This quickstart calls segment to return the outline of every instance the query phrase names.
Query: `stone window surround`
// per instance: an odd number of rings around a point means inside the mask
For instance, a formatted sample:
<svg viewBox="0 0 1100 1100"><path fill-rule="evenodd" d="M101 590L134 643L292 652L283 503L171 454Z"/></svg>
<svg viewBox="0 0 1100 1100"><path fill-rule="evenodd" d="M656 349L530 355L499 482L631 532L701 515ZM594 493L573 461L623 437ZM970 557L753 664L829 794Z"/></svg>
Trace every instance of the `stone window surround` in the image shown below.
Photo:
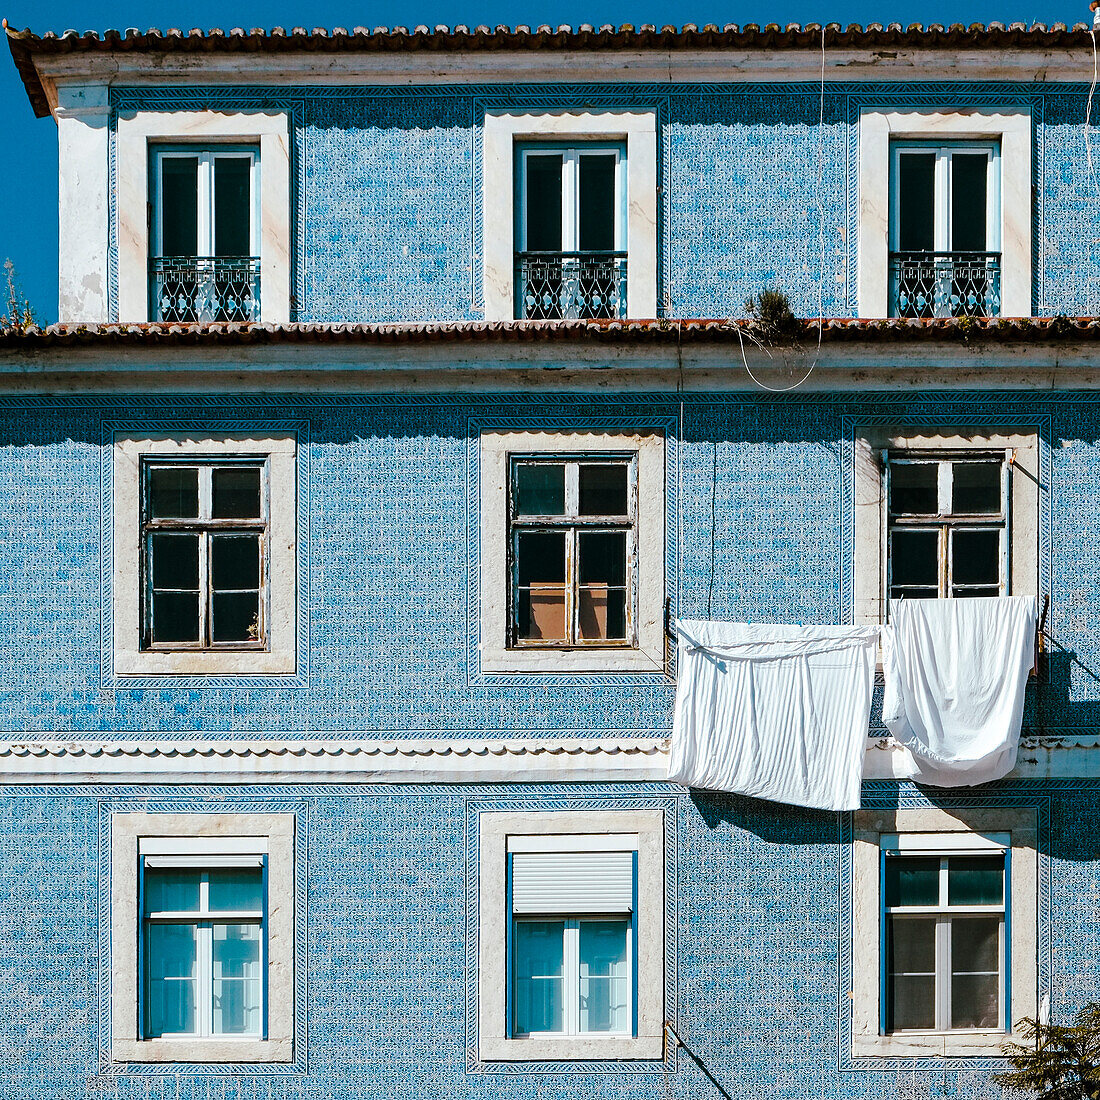
<svg viewBox="0 0 1100 1100"><path fill-rule="evenodd" d="M859 122L858 316L862 318L886 318L889 311L890 143L899 140L928 140L954 142L999 140L1000 145L1001 181L1001 316L1022 318L1032 314L1032 117L1029 108L1014 110L971 108L948 111L907 109L863 108Z"/></svg>
<svg viewBox="0 0 1100 1100"><path fill-rule="evenodd" d="M880 922L881 918L880 857L882 835L913 833L1010 833L1011 845L1006 922L1010 930L1008 973L1010 992L1009 1019L1013 1022L1036 1015L1038 1000L1038 837L1036 812L1032 809L930 807L892 810L861 810L854 815L852 921L853 950L852 991L852 1057L970 1057L999 1056L1006 1037L1020 1041L1020 1034L948 1032L936 1034L880 1034Z"/></svg>
<svg viewBox="0 0 1100 1100"><path fill-rule="evenodd" d="M113 463L113 560L114 675L288 675L296 671L296 510L296 436L293 432L264 433L216 432L208 434L187 432L125 433L115 435ZM267 567L268 605L268 646L266 650L142 650L141 593L141 462L146 457L216 460L220 455L266 456L269 533Z"/></svg>
<svg viewBox="0 0 1100 1100"><path fill-rule="evenodd" d="M111 1061L137 1063L183 1062L188 1063L273 1063L293 1061L294 969L294 871L295 815L286 813L266 814L219 813L201 814L120 813L111 816L111 910L112 1028ZM223 1037L140 1039L140 980L137 951L141 918L138 901L140 841L147 838L178 840L179 854L216 853L229 839L255 841L255 854L267 856L266 947L266 1039L238 1039Z"/></svg>
<svg viewBox="0 0 1100 1100"><path fill-rule="evenodd" d="M854 624L874 626L883 622L886 603L887 502L883 487L882 450L965 452L969 450L1014 450L1015 456L1009 478L1009 594L1038 595L1039 451L1038 433L1033 430L1016 431L974 426L914 426L896 425L856 426L853 480L854 504Z"/></svg>
<svg viewBox="0 0 1100 1100"><path fill-rule="evenodd" d="M562 431L482 431L480 443L480 655L482 673L574 673L663 672L665 663L663 625L665 546L664 432L629 429L579 429ZM635 577L635 619L637 647L578 648L507 648L508 628L511 613L508 571L508 508L509 456L513 454L573 454L635 451L637 455L637 565Z"/></svg>
<svg viewBox="0 0 1100 1100"><path fill-rule="evenodd" d="M626 141L627 224L626 229L628 317L653 318L657 316L657 144L656 112L652 110L486 110L482 140L483 293L485 321L509 321L515 319L514 265L515 200L515 150L516 142L546 140L576 142Z"/></svg>
<svg viewBox="0 0 1100 1100"><path fill-rule="evenodd" d="M119 113L116 139L118 246L118 305L120 322L142 322L150 320L148 278L149 240L148 211L149 195L149 145L154 142L206 145L243 143L259 145L260 262L261 316L263 323L287 323L291 317L289 115L284 109L231 111L128 111Z"/></svg>
<svg viewBox="0 0 1100 1100"><path fill-rule="evenodd" d="M491 812L480 814L479 841L478 1057L483 1061L534 1061L612 1059L660 1060L663 1056L664 968L664 917L663 812L659 810L604 810L596 811ZM507 868L507 843L509 836L637 834L638 840L636 936L637 952L637 1036L630 1037L591 1034L532 1038L509 1038L506 1034L507 964Z"/></svg>

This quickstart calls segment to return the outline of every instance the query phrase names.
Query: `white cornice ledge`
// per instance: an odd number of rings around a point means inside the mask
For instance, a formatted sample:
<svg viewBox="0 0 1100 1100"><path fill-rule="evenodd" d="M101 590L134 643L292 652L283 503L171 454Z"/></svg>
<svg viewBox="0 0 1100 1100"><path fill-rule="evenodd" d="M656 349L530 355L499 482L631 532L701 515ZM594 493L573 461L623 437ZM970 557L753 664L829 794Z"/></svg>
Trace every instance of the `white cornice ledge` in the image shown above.
<svg viewBox="0 0 1100 1100"><path fill-rule="evenodd" d="M564 739L514 740L466 739L344 740L12 741L0 742L0 784L51 783L285 783L308 782L421 783L570 782L617 780L663 780L667 772L667 739Z"/></svg>
<svg viewBox="0 0 1100 1100"><path fill-rule="evenodd" d="M421 784L664 781L668 766L668 738L622 738L443 739L241 740L12 740L0 742L0 784L181 784L416 783ZM1100 778L1100 734L1090 733L1023 738L1012 778ZM908 773L909 751L889 737L868 742L864 779L904 779Z"/></svg>

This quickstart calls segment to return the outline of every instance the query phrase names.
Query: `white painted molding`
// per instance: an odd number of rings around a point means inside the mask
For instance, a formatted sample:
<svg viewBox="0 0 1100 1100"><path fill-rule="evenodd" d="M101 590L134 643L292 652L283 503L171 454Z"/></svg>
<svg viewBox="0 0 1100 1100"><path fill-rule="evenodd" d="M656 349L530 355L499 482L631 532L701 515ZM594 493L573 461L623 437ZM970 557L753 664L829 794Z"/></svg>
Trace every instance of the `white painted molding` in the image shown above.
<svg viewBox="0 0 1100 1100"><path fill-rule="evenodd" d="M118 730L111 740L28 739L9 732L0 743L0 785L40 783L126 784L131 783L358 783L649 782L665 780L668 768L668 737L498 739L470 738L371 739L348 734L333 739L129 740L132 735ZM1100 733L1022 739L1016 768L1010 778L1083 778L1100 776ZM868 742L864 779L905 778L909 751L889 737Z"/></svg>
<svg viewBox="0 0 1100 1100"><path fill-rule="evenodd" d="M202 146L239 142L259 144L261 317L265 323L284 323L290 320L290 214L289 119L284 109L228 111L120 112L117 129L117 187L119 320L123 322L149 321L148 259L149 255L149 147L151 142L196 144Z"/></svg>
<svg viewBox="0 0 1100 1100"><path fill-rule="evenodd" d="M1032 158L1031 153L1032 119L1029 108L1010 112L973 108L944 112L909 109L893 111L867 108L860 113L858 139L859 154L858 283L858 316L862 318L886 318L889 314L890 141L901 139L960 141L994 139L1000 141L1001 187L1001 316L1026 317L1032 313Z"/></svg>

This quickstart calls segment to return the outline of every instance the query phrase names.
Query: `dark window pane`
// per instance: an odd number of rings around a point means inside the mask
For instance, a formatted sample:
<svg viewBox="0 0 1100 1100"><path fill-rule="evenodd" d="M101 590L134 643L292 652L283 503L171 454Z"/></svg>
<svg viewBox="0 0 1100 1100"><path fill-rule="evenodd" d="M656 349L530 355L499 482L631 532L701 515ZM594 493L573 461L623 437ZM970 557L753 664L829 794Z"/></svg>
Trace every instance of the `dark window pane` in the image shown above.
<svg viewBox="0 0 1100 1100"><path fill-rule="evenodd" d="M235 466L216 468L212 472L212 517L217 518L259 518L261 514L260 488L261 484L261 471L258 467Z"/></svg>
<svg viewBox="0 0 1100 1100"><path fill-rule="evenodd" d="M950 905L999 905L1003 903L1004 856L984 857L957 857L948 859L948 901Z"/></svg>
<svg viewBox="0 0 1100 1100"><path fill-rule="evenodd" d="M193 642L199 640L199 600L197 592L154 592L152 599L152 638L154 642Z"/></svg>
<svg viewBox="0 0 1100 1100"><path fill-rule="evenodd" d="M200 908L200 884L202 873L199 869L179 868L159 868L149 867L144 870L143 886L144 913L169 912L195 912Z"/></svg>
<svg viewBox="0 0 1100 1100"><path fill-rule="evenodd" d="M208 873L209 888L208 907L211 911L257 911L263 909L262 892L262 869L257 867L211 869Z"/></svg>
<svg viewBox="0 0 1100 1100"><path fill-rule="evenodd" d="M517 635L522 640L562 641L567 640L566 619L566 594L563 586L541 586L519 591L517 605Z"/></svg>
<svg viewBox="0 0 1100 1100"><path fill-rule="evenodd" d="M959 463L952 463L952 512L958 514L1000 513L1001 508L1001 466L999 462Z"/></svg>
<svg viewBox="0 0 1100 1100"><path fill-rule="evenodd" d="M518 580L521 585L548 583L564 584L565 578L565 532L560 532L521 533L517 540L518 566Z"/></svg>
<svg viewBox="0 0 1100 1100"><path fill-rule="evenodd" d="M614 516L628 514L628 465L603 463L588 465L581 465L579 469L579 514L583 516L605 515Z"/></svg>
<svg viewBox="0 0 1100 1100"><path fill-rule="evenodd" d="M194 534L154 534L149 541L152 560L152 588L157 589L177 589L198 590L198 572L199 536Z"/></svg>
<svg viewBox="0 0 1100 1100"><path fill-rule="evenodd" d="M211 537L212 581L215 591L257 589L260 583L259 552L259 535L216 535Z"/></svg>
<svg viewBox="0 0 1100 1100"><path fill-rule="evenodd" d="M890 466L889 486L890 490L890 511L894 514L936 515L939 511L938 500L938 463L895 463Z"/></svg>
<svg viewBox="0 0 1100 1100"><path fill-rule="evenodd" d="M592 154L579 156L579 251L613 251L615 247L615 156L611 154Z"/></svg>
<svg viewBox="0 0 1100 1100"><path fill-rule="evenodd" d="M979 973L995 973L999 972L1001 918L997 916L982 917L956 917L951 920L952 968L954 974Z"/></svg>
<svg viewBox="0 0 1100 1100"><path fill-rule="evenodd" d="M215 593L213 597L212 636L214 642L253 641L259 639L259 593L241 593L227 594Z"/></svg>
<svg viewBox="0 0 1100 1100"><path fill-rule="evenodd" d="M987 154L957 153L951 155L951 251L985 251L988 247L986 218L988 169L989 159Z"/></svg>
<svg viewBox="0 0 1100 1100"><path fill-rule="evenodd" d="M194 157L165 157L160 160L161 174L161 223L162 231L161 256L197 256L198 239L198 159Z"/></svg>
<svg viewBox="0 0 1100 1100"><path fill-rule="evenodd" d="M892 917L888 919L887 936L887 965L889 973L908 974L933 974L935 970L935 939L936 917Z"/></svg>
<svg viewBox="0 0 1100 1100"><path fill-rule="evenodd" d="M939 901L939 867L940 861L938 857L917 857L887 856L885 864L885 903L887 907L922 905L937 905Z"/></svg>
<svg viewBox="0 0 1100 1100"><path fill-rule="evenodd" d="M561 154L540 154L525 157L526 182L526 250L560 252L562 248L562 169L563 159Z"/></svg>
<svg viewBox="0 0 1100 1100"><path fill-rule="evenodd" d="M580 532L578 536L579 558L579 580L581 584L625 585L626 581L626 532Z"/></svg>
<svg viewBox="0 0 1100 1100"><path fill-rule="evenodd" d="M939 530L907 530L895 529L891 534L891 587L908 586L932 586L935 591L939 581Z"/></svg>
<svg viewBox="0 0 1100 1100"><path fill-rule="evenodd" d="M578 625L581 638L587 640L624 640L626 635L626 594L624 589L582 588L578 594Z"/></svg>
<svg viewBox="0 0 1100 1100"><path fill-rule="evenodd" d="M565 466L560 464L540 463L517 463L514 469L515 483L515 513L522 516L541 515L563 515L565 510Z"/></svg>
<svg viewBox="0 0 1100 1100"><path fill-rule="evenodd" d="M218 256L247 256L251 254L251 208L250 183L251 163L247 157L229 157L221 156L214 159L214 254Z"/></svg>
<svg viewBox="0 0 1100 1100"><path fill-rule="evenodd" d="M999 975L957 975L953 980L951 1002L952 1017L951 1028L956 1029L974 1028L997 1029L1004 1027L1000 1018L999 999Z"/></svg>
<svg viewBox="0 0 1100 1100"><path fill-rule="evenodd" d="M903 251L932 251L934 247L934 217L935 153L901 153L898 158L899 172L899 229L898 250Z"/></svg>
<svg viewBox="0 0 1100 1100"><path fill-rule="evenodd" d="M952 532L952 583L963 585L997 585L1000 579L1000 532L996 530L973 530L957 529Z"/></svg>
<svg viewBox="0 0 1100 1100"><path fill-rule="evenodd" d="M158 467L148 470L148 504L151 518L193 518L198 516L198 470L186 467Z"/></svg>

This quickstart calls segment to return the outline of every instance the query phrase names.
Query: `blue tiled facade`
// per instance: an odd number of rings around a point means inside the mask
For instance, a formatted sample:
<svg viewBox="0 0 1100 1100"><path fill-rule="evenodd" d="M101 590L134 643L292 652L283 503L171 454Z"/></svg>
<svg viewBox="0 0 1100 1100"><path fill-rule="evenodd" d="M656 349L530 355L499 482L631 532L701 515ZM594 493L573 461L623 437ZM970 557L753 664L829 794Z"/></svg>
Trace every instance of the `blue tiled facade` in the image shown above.
<svg viewBox="0 0 1100 1100"><path fill-rule="evenodd" d="M1034 431L1039 441L1038 574L1055 648L1026 696L1026 736L1100 735L1100 495L1100 392L843 389L771 395L755 386L730 342L722 391L680 386L447 390L437 387L273 390L143 391L117 378L102 392L0 396L0 490L7 518L0 554L0 729L16 742L193 740L663 738L671 731L675 665L622 676L484 674L479 661L480 430L651 427L665 436L667 594L673 616L761 622L852 623L854 615L854 439L865 424ZM853 1058L850 991L860 952L853 940L852 818L645 782L105 784L0 786L0 1094L6 1100L355 1100L380 1096L525 1100L706 1097L713 1090L691 1058L670 1048L663 1061L504 1063L478 1060L479 813L490 810L661 808L665 811L665 1016L730 1095L785 1100L983 1100L1000 1096L997 1058ZM798 315L856 317L858 117L862 106L1018 107L1031 111L1035 184L1033 314L1100 315L1100 217L1085 164L1085 86L1066 84L871 84L817 84L348 87L111 87L111 128L122 111L279 108L290 113L292 319L305 322L453 322L483 318L481 128L486 110L584 105L654 110L658 137L658 307L666 318L738 316L762 286L782 287ZM132 812L294 812L297 822L294 1060L281 1065L132 1065L111 1061L112 814ZM297 672L287 676L127 677L114 671L113 445L118 432L293 432L297 441ZM1100 778L1023 778L947 794L881 778L864 783L865 807L1024 807L1039 819L1038 986L1062 1021L1092 997L1100 972L1100 850L1086 823L1100 811ZM320 382L347 363L318 343L307 364ZM111 194L110 302L117 317L117 210ZM883 735L877 698L869 732ZM532 341L530 365L548 365Z"/></svg>

